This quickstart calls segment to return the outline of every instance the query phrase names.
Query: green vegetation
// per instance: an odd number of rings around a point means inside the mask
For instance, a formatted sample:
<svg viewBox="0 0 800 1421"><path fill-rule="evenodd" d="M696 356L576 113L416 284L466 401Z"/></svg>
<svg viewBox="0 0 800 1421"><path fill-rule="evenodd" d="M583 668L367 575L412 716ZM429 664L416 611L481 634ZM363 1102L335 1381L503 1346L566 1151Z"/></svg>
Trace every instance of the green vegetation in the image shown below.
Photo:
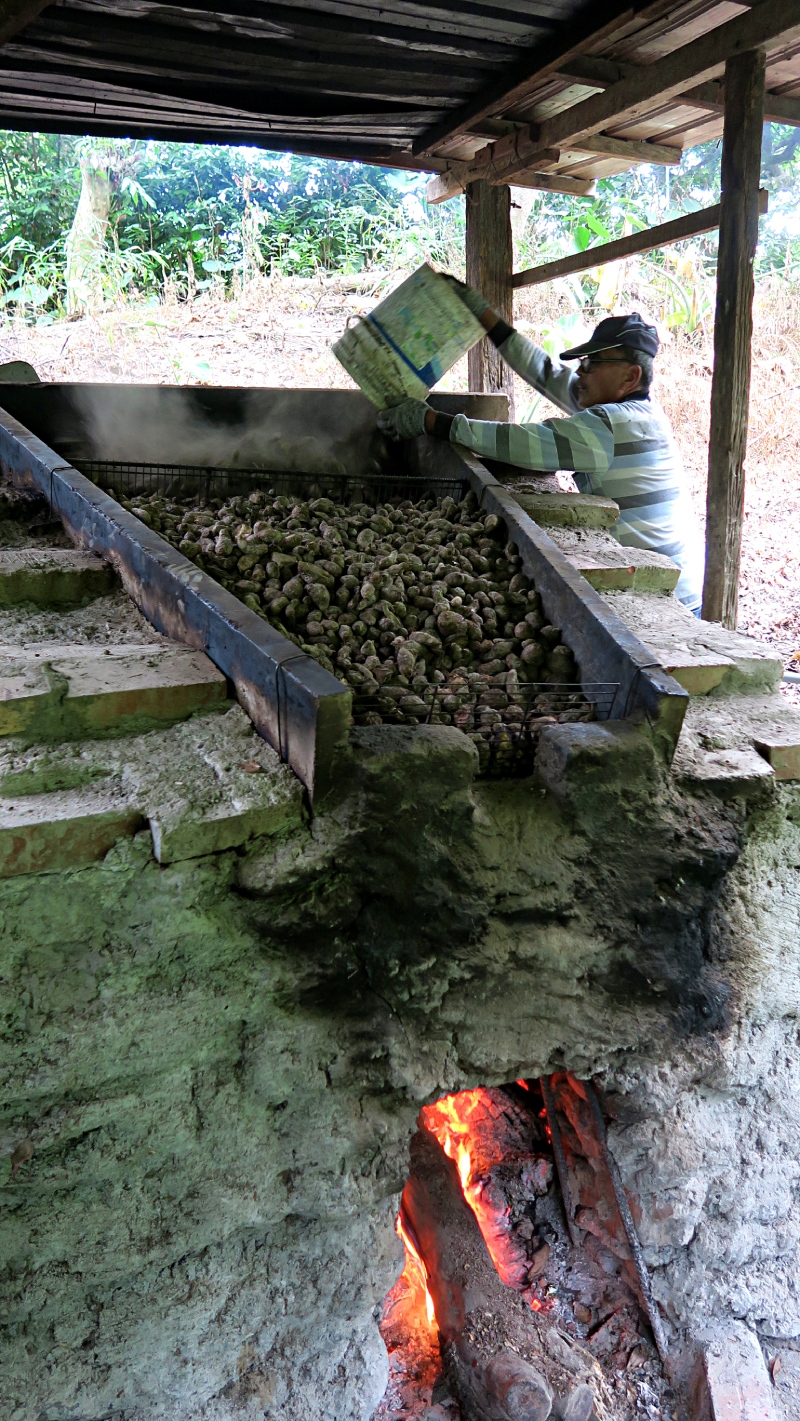
<svg viewBox="0 0 800 1421"><path fill-rule="evenodd" d="M168 282L177 295L189 296L212 285L234 289L257 272L310 276L322 270L355 273L366 269L410 267L428 258L446 265L463 245L463 215L459 210L425 209L419 199L424 179L361 165L322 161L250 149L86 139L15 133L0 134L0 302L42 320L66 309L69 237L82 189L82 173L106 171L111 191L104 232L90 275L82 263L80 279L103 298L114 301L125 293L158 296Z"/></svg>
<svg viewBox="0 0 800 1421"><path fill-rule="evenodd" d="M464 227L463 200L430 209L424 201L424 176L243 148L87 139L8 132L0 135L0 305L39 323L127 296L158 300L166 291L186 299L209 287L236 292L257 273L310 276L326 270L344 273L408 270L426 258L455 270L462 264ZM719 143L690 151L678 169L643 168L599 183L595 200L525 193L524 221L517 223L517 265L532 265L715 202L719 189ZM624 290L664 309L665 322L692 331L708 316L717 235L639 260ZM764 179L771 192L771 215L763 220L758 269L793 281L800 265L800 226L796 225L794 193L800 167L800 133L769 124L765 127ZM614 279L601 271L572 280L575 308L609 307L621 293Z"/></svg>

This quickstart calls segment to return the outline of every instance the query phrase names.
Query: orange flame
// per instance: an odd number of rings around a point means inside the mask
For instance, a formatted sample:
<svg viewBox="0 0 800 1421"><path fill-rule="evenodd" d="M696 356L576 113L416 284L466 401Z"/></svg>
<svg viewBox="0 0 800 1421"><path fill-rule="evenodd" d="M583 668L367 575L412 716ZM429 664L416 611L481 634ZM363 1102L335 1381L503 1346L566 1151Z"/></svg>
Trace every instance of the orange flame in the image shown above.
<svg viewBox="0 0 800 1421"><path fill-rule="evenodd" d="M436 1321L433 1301L427 1285L427 1268L411 1236L403 1224L401 1212L397 1214L395 1228L404 1245L406 1253L406 1261L404 1273L413 1289L416 1285L424 1290L427 1321L431 1327Z"/></svg>
<svg viewBox="0 0 800 1421"><path fill-rule="evenodd" d="M487 1162L480 1160L481 1120L484 1140L487 1109L487 1092L481 1087L443 1098L421 1110L422 1123L435 1137L446 1154L456 1165L465 1199L474 1213L486 1246L499 1277L505 1285L527 1293L527 1259L519 1253L509 1234L507 1217L491 1197L492 1191L484 1172ZM547 1311L547 1305L527 1294L527 1300L534 1311Z"/></svg>
<svg viewBox="0 0 800 1421"><path fill-rule="evenodd" d="M483 1196L483 1181L475 1176L470 1146L471 1117L480 1106L484 1092L481 1087L444 1098L422 1109L422 1117L425 1127L436 1137L444 1151L456 1165L465 1198L475 1215L491 1258L502 1282L514 1287L517 1260L509 1256L508 1241L503 1228L499 1227L495 1211Z"/></svg>

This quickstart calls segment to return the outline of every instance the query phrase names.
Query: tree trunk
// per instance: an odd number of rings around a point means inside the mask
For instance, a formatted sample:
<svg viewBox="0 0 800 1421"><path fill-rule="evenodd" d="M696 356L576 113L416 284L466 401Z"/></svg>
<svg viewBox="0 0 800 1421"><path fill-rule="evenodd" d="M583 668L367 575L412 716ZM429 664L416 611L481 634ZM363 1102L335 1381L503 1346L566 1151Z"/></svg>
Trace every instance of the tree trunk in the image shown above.
<svg viewBox="0 0 800 1421"><path fill-rule="evenodd" d="M67 264L66 268L67 314L73 316L95 309L102 304L102 288L101 269L108 226L111 195L111 186L107 155L89 151L80 155L81 191L78 206L66 243Z"/></svg>

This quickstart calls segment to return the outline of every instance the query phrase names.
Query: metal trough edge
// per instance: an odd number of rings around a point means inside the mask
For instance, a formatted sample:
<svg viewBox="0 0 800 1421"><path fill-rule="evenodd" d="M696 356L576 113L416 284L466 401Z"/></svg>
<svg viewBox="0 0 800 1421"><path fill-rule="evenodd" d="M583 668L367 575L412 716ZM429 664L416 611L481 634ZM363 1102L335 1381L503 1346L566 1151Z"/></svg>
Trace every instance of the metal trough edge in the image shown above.
<svg viewBox="0 0 800 1421"><path fill-rule="evenodd" d="M451 445L446 447L458 458L484 511L498 515L510 530L511 540L518 545L525 571L534 581L549 619L561 629L563 641L570 647L580 668L582 682L617 682L617 689L607 719L644 718L661 744L668 760L672 759L690 697L683 687L654 660L652 652L631 631L530 516L525 513L510 491L484 467L480 460L467 451Z"/></svg>
<svg viewBox="0 0 800 1421"><path fill-rule="evenodd" d="M17 487L42 492L77 546L96 552L114 565L128 594L158 631L204 652L234 684L237 698L263 737L302 780L312 803L321 800L333 785L338 752L346 746L352 701L352 691L266 622L68 463L0 407L0 467Z"/></svg>

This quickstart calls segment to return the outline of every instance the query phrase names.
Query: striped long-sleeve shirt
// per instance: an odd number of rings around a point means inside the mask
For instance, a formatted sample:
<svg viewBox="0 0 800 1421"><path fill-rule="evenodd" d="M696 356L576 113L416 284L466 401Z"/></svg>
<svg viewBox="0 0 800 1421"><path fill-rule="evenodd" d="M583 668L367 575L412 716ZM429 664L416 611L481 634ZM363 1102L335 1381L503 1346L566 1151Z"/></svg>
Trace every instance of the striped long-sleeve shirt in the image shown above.
<svg viewBox="0 0 800 1421"><path fill-rule="evenodd" d="M449 439L481 455L536 471L572 471L580 491L609 497L619 503L620 517L610 532L624 545L646 548L669 556L682 569L675 595L694 612L701 606L703 561L698 528L690 505L682 462L668 420L657 402L638 392L621 403L598 405L580 411L576 398L576 375L570 368L552 359L540 348L514 330L498 346L505 361L526 381L569 416L525 424L494 423L455 416Z"/></svg>

